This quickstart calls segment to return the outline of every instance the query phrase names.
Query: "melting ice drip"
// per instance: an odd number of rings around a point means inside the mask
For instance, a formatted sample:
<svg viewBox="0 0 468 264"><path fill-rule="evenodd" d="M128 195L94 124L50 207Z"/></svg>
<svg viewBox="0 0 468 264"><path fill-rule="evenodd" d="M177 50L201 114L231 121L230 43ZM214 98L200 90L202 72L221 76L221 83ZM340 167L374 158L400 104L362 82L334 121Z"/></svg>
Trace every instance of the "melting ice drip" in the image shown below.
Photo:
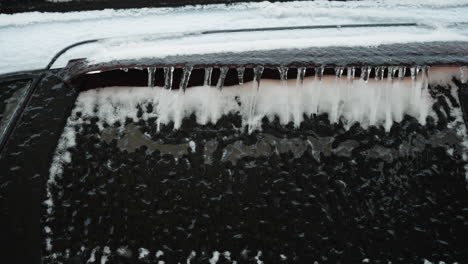
<svg viewBox="0 0 468 264"><path fill-rule="evenodd" d="M261 128L261 120L265 117L272 121L276 116L283 126L292 122L296 128L300 126L304 115L327 113L331 123L342 122L347 128L358 121L362 126L383 125L388 132L394 122L400 122L406 114L416 117L423 125L430 112L432 100L428 93L429 77L429 66L414 66L409 69L412 78L405 78L408 68L401 66L380 66L373 68L366 65L360 69L360 78L356 78L356 69L352 67L335 66L335 76L324 75L325 66L310 68L303 67L297 68L297 76L295 80L287 80L289 67L283 66L277 67L280 77L280 81L261 79L265 67L259 66L253 67L254 77L250 85L244 82L245 67L236 68L239 84L225 88L224 84L229 68L225 67L218 68L220 73L216 84L212 87L212 76L213 68L205 68L204 85L187 89L193 67L189 66L183 68L179 90L172 90L174 67L164 67L164 87L155 87L155 68L148 68L148 87L118 88L105 88L87 91L80 94L77 104L82 114L91 116L98 115L100 122L112 123L116 121L124 121L127 116L136 120L138 106L142 108L152 103L156 110L151 112L145 111L142 118L156 117L158 126L174 121L175 130L180 127L183 119L194 113L199 124L216 123L224 114L241 114L243 124L250 132ZM460 67L459 78L465 83L468 78L468 67ZM97 113L88 110L93 108L85 104L97 105ZM313 71L315 75L311 77L306 77L306 71ZM373 71L375 78L370 78ZM346 73L346 78L341 77Z"/></svg>

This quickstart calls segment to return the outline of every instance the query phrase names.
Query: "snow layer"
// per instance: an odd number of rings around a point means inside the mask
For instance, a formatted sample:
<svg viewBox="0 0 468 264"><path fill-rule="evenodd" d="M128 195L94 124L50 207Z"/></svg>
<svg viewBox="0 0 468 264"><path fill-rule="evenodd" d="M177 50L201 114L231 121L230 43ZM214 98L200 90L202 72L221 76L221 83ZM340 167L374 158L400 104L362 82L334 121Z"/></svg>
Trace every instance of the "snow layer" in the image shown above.
<svg viewBox="0 0 468 264"><path fill-rule="evenodd" d="M456 22L468 22L468 1L463 0L441 1L399 1L388 1L329 2L325 1L277 3L262 2L258 3L244 3L229 5L192 6L176 8L152 8L61 13L43 13L35 12L10 15L0 14L0 73L43 68L57 51L70 44L87 39L116 37L130 35L196 32L206 30L257 27L365 23L415 22L429 24L430 28L419 31L417 36L412 35L417 31L413 29L395 31L391 29L382 32L378 30L347 32L341 30L316 31L315 40L326 36L321 45L350 43L354 45L376 45L392 39L394 41L465 40L468 34L466 26L455 27L446 25ZM69 53L67 57L55 66L60 67L66 64L67 59L78 57L87 52L97 58L109 52L106 47L90 45L91 48L79 49ZM249 34L241 46L245 49L268 47L273 41L267 37L256 34ZM291 40L299 36L302 32L274 34L275 38L280 39L280 44L287 47ZM303 37L310 33L302 34L302 40L294 45L308 45L316 41ZM218 35L216 40L225 43L229 36L225 35ZM207 51L213 47L208 45L202 49ZM251 40L263 39L268 42L257 42ZM210 38L202 40L209 44ZM166 54L174 51L165 49ZM197 48L195 43L188 43L196 46L188 48ZM223 46L216 42L215 47Z"/></svg>
<svg viewBox="0 0 468 264"><path fill-rule="evenodd" d="M443 28L426 28L412 27L408 28L396 27L380 28L353 28L331 29L320 29L256 32L223 34L182 36L174 39L144 39L136 38L124 40L107 40L95 46L82 51L91 63L105 62L120 59L152 57L157 58L175 55L206 54L220 52L228 52L259 51L264 50L338 46L342 47L359 46L377 46L383 44L390 44L416 42L445 41L468 41L468 37L457 32L450 32ZM62 65L66 62L65 58L57 65Z"/></svg>

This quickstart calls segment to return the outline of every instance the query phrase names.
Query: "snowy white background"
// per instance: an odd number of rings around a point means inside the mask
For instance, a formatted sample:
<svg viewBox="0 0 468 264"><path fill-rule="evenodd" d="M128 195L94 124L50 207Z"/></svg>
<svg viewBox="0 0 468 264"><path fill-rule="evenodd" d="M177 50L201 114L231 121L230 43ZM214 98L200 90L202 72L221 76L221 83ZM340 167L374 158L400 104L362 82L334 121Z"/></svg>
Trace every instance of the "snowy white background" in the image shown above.
<svg viewBox="0 0 468 264"><path fill-rule="evenodd" d="M342 37L332 38L337 34L337 30L325 32L329 39L323 40L322 36L315 34L315 40L322 39L322 45L327 45L329 40L335 44L345 43L364 44L369 40L369 45L376 45L382 42L400 41L467 40L468 30L466 25L456 28L445 25L456 22L468 22L468 0L460 0L438 1L434 0L416 0L414 1L380 1L334 2L323 1L305 2L271 3L267 2L229 5L192 6L176 8L154 8L92 11L64 13L43 13L35 12L10 15L0 14L0 74L23 70L39 69L45 67L54 54L66 46L78 41L89 39L146 34L157 34L171 32L186 32L219 29L258 27L359 23L417 22L433 25L432 31L426 28L423 35L411 37L414 31L399 32L393 36L375 29L368 32L362 31L356 32L352 43ZM258 47L265 43L249 41L256 37L251 35L246 49ZM218 36L218 42L225 42L225 36ZM303 45L316 41L310 40ZM355 37L361 37L359 42ZM288 45L286 40L282 45Z"/></svg>

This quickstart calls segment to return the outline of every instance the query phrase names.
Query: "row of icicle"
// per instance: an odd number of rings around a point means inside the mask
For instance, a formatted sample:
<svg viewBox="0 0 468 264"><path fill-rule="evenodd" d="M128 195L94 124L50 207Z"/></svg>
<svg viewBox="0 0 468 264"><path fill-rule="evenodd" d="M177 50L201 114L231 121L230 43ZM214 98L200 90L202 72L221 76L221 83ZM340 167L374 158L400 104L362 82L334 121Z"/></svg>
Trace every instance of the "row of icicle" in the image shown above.
<svg viewBox="0 0 468 264"><path fill-rule="evenodd" d="M387 78L392 79L396 77L402 79L406 76L407 67L401 66L378 66L374 68L375 80L383 80L385 76L385 71L388 67ZM164 88L168 89L172 89L174 67L164 67ZM187 66L183 68L183 74L179 89L185 91L187 87L193 67L191 66ZM224 85L224 81L226 77L229 67L219 67L220 73L216 86L218 89L222 89ZM411 77L414 80L417 76L422 69L426 76L430 66L414 66L410 68ZM155 87L155 79L156 67L147 67L148 75L148 87ZM211 86L211 83L213 67L205 68L204 83L205 86ZM361 68L361 79L367 82L372 71L372 67L366 66ZM462 83L468 83L468 66L462 66L460 69L460 79ZM280 80L287 80L287 73L289 68L286 66L279 66L277 68L280 74ZM236 67L239 83L239 85L243 85L244 81L244 77L245 67ZM347 67L347 80L355 80L356 67ZM264 66L256 66L254 69L255 75L254 80L259 81L263 72ZM297 79L301 82L303 82L307 67L298 67ZM315 76L319 81L323 76L325 66L315 67ZM341 79L345 67L340 66L335 68L335 74L337 78ZM128 72L128 68L122 68L123 71Z"/></svg>
<svg viewBox="0 0 468 264"><path fill-rule="evenodd" d="M360 68L360 80L365 86L370 78L371 72L374 71L375 81L382 81L386 79L386 87L392 87L394 81L401 82L405 77L408 71L412 81L412 88L411 105L419 105L422 96L427 93L429 81L429 66L414 66L409 68L402 66L379 66L375 67L365 66ZM345 82L351 85L356 78L356 67L347 67L339 66L334 68L335 74L336 88L335 95L331 99L330 122L338 122L342 105L340 91L338 86L338 82ZM252 118L256 116L256 108L260 87L260 81L264 70L264 66L257 66L252 68L254 75L252 85L252 93L246 103L247 109L247 118L244 120L249 127L249 131L255 128L255 122ZM377 101L371 105L368 113L369 121L371 125L376 123L378 109L384 108L385 116L384 126L388 130L392 123L392 110L389 102L382 106ZM318 99L324 91L321 92L321 85L324 74L325 66L310 68L314 70L315 74L315 80L319 85L315 95L311 102L314 105L318 103ZM279 111L286 113L293 113L292 120L287 114L285 122L293 121L297 125L300 120L300 109L293 104L283 104L284 109ZM179 89L180 94L184 94L186 90L193 69L192 65L184 67ZM174 67L164 67L164 86L165 90L171 90L173 85L173 79ZM224 66L219 68L219 77L214 87L222 91L227 74L230 68ZM306 73L307 67L297 67L296 87L301 91ZM277 67L280 77L282 88L288 88L287 80L289 67L285 66ZM203 87L212 87L212 77L213 67L207 67L205 70ZM151 66L148 70L148 87L152 88L155 87L155 78L156 68ZM240 86L244 84L244 78L245 66L236 68ZM468 78L468 67L464 66L460 68L461 73L460 76L462 83L466 83ZM427 111L421 108L419 114L415 113L419 118L420 122L424 124ZM386 98L390 98L389 89L388 88L375 92ZM318 104L316 113L320 110Z"/></svg>
<svg viewBox="0 0 468 264"><path fill-rule="evenodd" d="M407 68L403 66L391 66L387 67L383 66L374 67L376 81L385 79L385 70L388 69L387 74L387 78L392 79L396 78L403 79L406 74ZM183 68L183 73L179 88L182 92L186 90L193 68L192 66L187 66ZM172 89L174 67L164 67L164 88L168 89ZM423 71L425 77L427 77L430 66L415 66L410 68L411 76L412 79L416 79L420 71ZM222 90L229 67L220 67L220 75L215 87ZM156 67L151 67L146 69L148 70L148 87L155 87L155 79ZM211 86L211 83L213 67L205 68L204 82L204 86ZM259 83L264 70L264 66L257 66L253 68L254 72L254 81ZM367 82L373 67L367 66L365 67L361 67L361 79ZM280 79L283 81L287 80L287 75L289 68L285 66L279 66L278 70L280 74ZM243 85L244 81L245 66L236 68L239 81L239 85ZM297 80L302 83L305 77L306 67L299 67L297 70ZM355 80L356 67L347 67L347 80ZM322 79L325 68L325 66L315 67L315 78L319 80ZM344 71L345 67L335 67L335 72L336 78L341 79ZM464 69L467 67L462 67L462 80Z"/></svg>
<svg viewBox="0 0 468 264"><path fill-rule="evenodd" d="M360 79L366 83L369 81L372 70L374 70L375 80L380 81L385 79L389 82L396 80L402 81L406 75L408 68L404 66L379 66L375 67L365 66L361 68ZM254 75L253 82L253 90L258 92L252 95L248 106L249 112L247 120L247 124L250 132L256 127L252 118L255 114L255 110L257 102L256 97L259 91L261 78L264 70L264 66L257 66L253 68ZM422 86L418 94L424 94L428 88L429 78L428 73L431 66L421 66L417 65L409 68L411 78L412 82L417 80L420 72L422 72L421 80ZM336 81L341 81L343 74L346 68L346 81L352 83L356 77L356 67L347 67L339 66L334 68ZM184 67L179 89L180 93L185 93L193 67L191 66ZM164 67L164 88L171 90L172 88L174 67ZM221 91L223 88L225 79L228 73L229 67L224 66L219 68L220 74L215 87ZM289 68L286 65L277 67L283 88L287 88L287 77ZM339 117L339 97L333 103L330 118L332 122L337 122ZM307 67L297 67L297 78L296 87L302 87L304 80ZM210 87L212 78L213 67L205 68L204 81L204 86ZM148 86L151 88L155 86L155 77L156 67L148 68ZM325 67L314 67L315 76L315 80L321 82L324 73ZM464 66L460 68L460 78L462 83L466 83L468 78L468 67ZM237 74L240 86L244 84L244 77L245 67L237 67ZM386 121L384 125L387 131L391 128L392 121L390 109L386 109ZM377 105L371 110L370 114L370 124L375 123ZM424 123L425 114L420 112L420 122ZM283 111L287 113L290 111L288 103ZM321 95L317 93L317 98Z"/></svg>

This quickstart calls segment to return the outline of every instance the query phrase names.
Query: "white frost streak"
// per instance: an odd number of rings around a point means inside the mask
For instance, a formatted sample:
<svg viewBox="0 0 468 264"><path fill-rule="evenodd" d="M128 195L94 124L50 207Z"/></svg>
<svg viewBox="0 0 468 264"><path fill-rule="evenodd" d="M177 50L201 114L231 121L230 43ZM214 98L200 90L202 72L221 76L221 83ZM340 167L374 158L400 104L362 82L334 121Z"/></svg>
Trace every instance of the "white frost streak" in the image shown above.
<svg viewBox="0 0 468 264"><path fill-rule="evenodd" d="M218 251L214 251L213 254L212 258L210 259L209 260L210 264L216 264L218 262L220 254Z"/></svg>
<svg viewBox="0 0 468 264"><path fill-rule="evenodd" d="M196 143L194 141L190 141L189 143L190 149L191 147L191 152L196 152Z"/></svg>
<svg viewBox="0 0 468 264"><path fill-rule="evenodd" d="M107 246L105 246L103 250L103 254L101 258L101 264L106 264L110 255L111 255L111 251L109 247Z"/></svg>
<svg viewBox="0 0 468 264"><path fill-rule="evenodd" d="M136 87L110 87L92 90L81 93L78 99L76 109L82 113L84 117L98 116L100 128L104 123L113 124L117 121L124 123L126 118L130 118L137 122L137 106L145 107L150 102L156 111L150 113L144 112L142 117L145 121L150 117L158 117L158 124L167 124L173 120L176 130L180 127L183 119L194 113L199 124L216 123L223 115L239 113L242 118L244 126L249 126L249 130L259 129L263 117L273 120L277 115L282 124L286 124L292 121L298 127L302 121L303 113L309 116L316 113L327 113L333 117L331 122L337 122L341 119L348 127L356 122L360 122L362 126L390 124L394 121L400 122L404 114L409 114L418 118L423 122L433 102L427 92L420 94L421 98L414 103L412 92L412 84L410 80L379 81L371 80L367 83L361 80L356 80L350 84L344 77L341 81L336 81L334 77L326 77L321 81L317 81L312 78L306 78L303 86L296 86L296 80L289 80L286 89L279 81L269 80L262 80L259 91L250 83L246 83L242 86L225 87L222 91L206 86L188 88L185 94L160 88ZM196 151L195 142L190 142L191 151ZM422 82L416 81L416 88L420 89ZM99 105L95 114L94 109L95 104Z"/></svg>
<svg viewBox="0 0 468 264"><path fill-rule="evenodd" d="M144 248L139 248L139 259L141 259L146 258L149 254L150 253L148 249Z"/></svg>
<svg viewBox="0 0 468 264"><path fill-rule="evenodd" d="M159 258L163 256L164 255L163 251L159 250L155 253L156 258Z"/></svg>
<svg viewBox="0 0 468 264"><path fill-rule="evenodd" d="M63 165L71 162L72 158L69 149L76 145L76 136L74 128L74 125L79 123L80 121L74 120L71 118L69 118L60 139L59 139L57 147L49 170L49 177L47 181L46 189L47 199L43 202L47 209L47 216L46 223L53 213L54 202L51 191L56 184L56 178L61 176L63 172ZM46 247L47 251L52 251L52 244L51 239L52 231L50 227L46 225L46 239L47 243ZM71 116L75 116L76 111L73 111Z"/></svg>

